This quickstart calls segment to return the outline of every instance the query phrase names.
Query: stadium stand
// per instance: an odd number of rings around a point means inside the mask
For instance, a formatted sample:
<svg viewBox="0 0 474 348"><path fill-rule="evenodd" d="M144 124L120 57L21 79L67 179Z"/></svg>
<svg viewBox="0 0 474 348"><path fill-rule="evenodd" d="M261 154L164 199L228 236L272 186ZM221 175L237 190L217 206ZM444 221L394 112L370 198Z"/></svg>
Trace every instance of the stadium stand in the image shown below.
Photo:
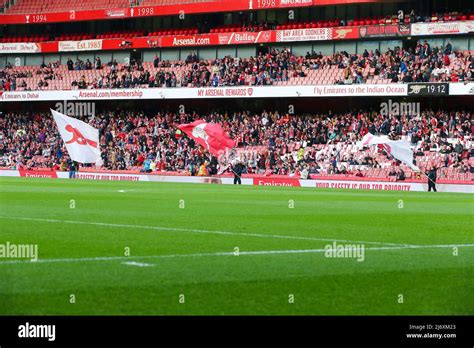
<svg viewBox="0 0 474 348"><path fill-rule="evenodd" d="M245 59L226 57L215 60L198 60L195 55L191 55L184 61L158 61L142 63L133 59L130 65L119 64L114 61L103 64L98 58L95 62L78 60L74 63L71 59L66 66L58 62L38 67L22 66L8 66L0 71L0 90L12 91L17 90L54 90L112 88L161 87L196 87L246 85L282 85L335 84L433 82L461 82L474 80L474 56L472 51L453 52L451 46L441 47L431 47L427 42L419 42L414 51L407 51L400 48L388 49L385 53L368 51L358 55L339 52L329 56L324 56L319 53L307 53L306 57L295 57L288 49L274 50L266 55L261 54L255 58Z"/></svg>
<svg viewBox="0 0 474 348"><path fill-rule="evenodd" d="M2 13L7 9L8 1L9 0L0 0L0 13Z"/></svg>
<svg viewBox="0 0 474 348"><path fill-rule="evenodd" d="M17 0L15 4L6 12L9 14L34 13L59 12L73 10L107 9L114 8L125 8L138 3L141 6L159 6L183 4L198 3L210 3L216 0L214 0L163 0L144 0L136 2L136 1L131 2L130 0L85 0L71 4L71 2L67 0L45 0L41 1L33 0Z"/></svg>
<svg viewBox="0 0 474 348"><path fill-rule="evenodd" d="M416 164L423 170L433 164L440 168L440 178L448 177L452 180L471 180L473 162L471 113L463 111L441 111L425 110L417 117L385 117L376 112L363 111L338 114L289 115L276 112L264 112L258 115L247 112L235 112L224 115L216 112L203 115L160 113L146 116L139 111L102 112L88 123L100 130L104 164L103 169L139 172L145 160L151 159L153 172L195 175L200 164L206 160L210 174L216 174L219 169L217 159L208 155L195 145L193 141L176 131L176 125L200 119L220 123L237 143L237 155L246 165L246 174L298 176L303 167L307 168L311 175L326 176L350 176L397 179L401 169L408 179L415 175L407 166L388 157L382 149L372 148L359 151L355 144L366 132L407 138L415 148ZM51 117L41 113L25 114L10 113L0 119L0 132L3 142L0 146L0 166L17 169L44 168L64 169L68 160L64 147Z"/></svg>
<svg viewBox="0 0 474 348"><path fill-rule="evenodd" d="M84 0L71 4L71 1L67 0L44 0L40 1L34 0L17 0L15 4L8 9L7 14L35 13L60 12L67 11L72 9L77 10L103 9L112 8L121 8L130 6L130 0Z"/></svg>
<svg viewBox="0 0 474 348"><path fill-rule="evenodd" d="M455 51L449 42L443 47L432 46L423 38L412 48L392 47L383 52L370 49L358 54L341 51L327 56L317 51L295 56L288 48L277 49L249 58L224 56L217 59L201 59L193 52L184 60L159 60L142 62L133 57L127 65L114 60L101 62L99 52L94 60L75 58L62 65L59 61L33 66L14 66L6 59L4 68L0 70L0 91L143 88L208 87L249 85L256 86L272 85L279 86L350 84L377 84L423 82L474 82L474 50ZM418 164L422 169L434 162L453 178L468 180L472 168L470 112L436 112L425 110L419 119L397 118L389 119L366 112L335 115L309 115L289 116L276 113L253 115L241 112L227 118L220 114L210 113L200 117L222 124L239 145L237 152L247 165L246 172L279 175L298 175L302 163L308 166L313 175L360 175L377 178L386 177L394 165L381 150L368 149L363 152L356 152L355 142L368 131L381 134L395 133L410 139L415 146ZM281 23L275 21L255 20L247 12L230 19L222 17L212 20L197 16L181 27L159 28L155 25L139 29L128 26L102 26L98 24L91 33L77 27L54 31L49 28L41 33L28 34L7 33L0 38L0 42L14 43L100 39L120 39L206 33L259 32L265 30L279 30L349 26L380 26L426 22L445 22L474 20L474 14L451 11L419 14L408 10L402 16L390 14L371 17L314 19ZM173 124L193 121L198 115L159 115L141 116L134 110L127 114L100 114L92 123L101 129L105 169L140 171L145 158L152 157L158 171L190 173L206 158L213 167L218 162L205 156L184 137L176 137ZM9 167L48 168L63 165L64 150L50 118L43 118L41 114L10 114L0 119L0 165ZM51 12L92 9L114 9L133 5L148 6L211 2L207 0L145 0L138 2L127 0L87 0L74 4L66 0L52 1L18 0L5 12L10 14ZM409 178L412 171L401 165ZM5 6L6 1L0 1L0 7Z"/></svg>
<svg viewBox="0 0 474 348"><path fill-rule="evenodd" d="M141 1L140 6L158 6L183 4L202 3L211 3L219 0L145 0Z"/></svg>
<svg viewBox="0 0 474 348"><path fill-rule="evenodd" d="M291 21L285 24L279 24L276 22L260 21L256 21L249 23L243 21L235 24L218 25L208 28L204 26L196 26L185 28L170 28L151 30L148 32L141 30L131 30L109 31L99 34L74 33L65 35L36 35L28 36L6 35L0 39L0 42L39 42L69 40L101 39L114 38L128 38L148 36L155 37L170 35L194 35L200 33L217 33L240 32L258 32L266 30L285 30L294 29L327 28L349 26L378 25L394 25L400 23L396 15L392 16L389 15L385 17L341 20L342 19L324 20ZM428 22L442 22L474 20L474 14L463 14L455 12L439 14L423 17L406 15L403 23Z"/></svg>
<svg viewBox="0 0 474 348"><path fill-rule="evenodd" d="M118 31L114 32L108 32L103 34L99 34L94 38L99 39L120 38L131 38L136 37L145 36L145 33L142 31ZM60 39L57 40L60 41Z"/></svg>
<svg viewBox="0 0 474 348"><path fill-rule="evenodd" d="M25 42L43 42L52 40L50 35L42 34L31 34L33 35L25 36L14 36L6 35L0 38L0 42L6 43Z"/></svg>

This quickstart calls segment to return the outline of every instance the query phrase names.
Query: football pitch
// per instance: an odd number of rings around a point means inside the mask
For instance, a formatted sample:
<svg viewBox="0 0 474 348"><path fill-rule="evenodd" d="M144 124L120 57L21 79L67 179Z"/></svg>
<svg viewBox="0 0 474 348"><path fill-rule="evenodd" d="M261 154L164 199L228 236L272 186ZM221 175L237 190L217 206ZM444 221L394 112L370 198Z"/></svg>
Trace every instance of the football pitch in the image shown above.
<svg viewBox="0 0 474 348"><path fill-rule="evenodd" d="M3 256L0 260L0 315L474 315L474 200L471 194L412 192L345 191L325 189L189 184L10 178L0 178L0 246L37 245L38 260Z"/></svg>

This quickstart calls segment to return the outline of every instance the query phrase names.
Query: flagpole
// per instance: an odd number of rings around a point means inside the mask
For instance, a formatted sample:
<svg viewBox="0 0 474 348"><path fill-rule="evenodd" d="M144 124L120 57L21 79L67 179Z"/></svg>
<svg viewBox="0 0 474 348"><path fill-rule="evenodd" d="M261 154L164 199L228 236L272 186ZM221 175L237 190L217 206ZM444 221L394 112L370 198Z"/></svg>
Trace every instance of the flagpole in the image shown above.
<svg viewBox="0 0 474 348"><path fill-rule="evenodd" d="M237 174L231 167L229 167L232 172L238 177L241 178L241 175Z"/></svg>
<svg viewBox="0 0 474 348"><path fill-rule="evenodd" d="M425 172L421 171L420 172L422 173L427 177L429 181L430 181L434 184L436 184Z"/></svg>

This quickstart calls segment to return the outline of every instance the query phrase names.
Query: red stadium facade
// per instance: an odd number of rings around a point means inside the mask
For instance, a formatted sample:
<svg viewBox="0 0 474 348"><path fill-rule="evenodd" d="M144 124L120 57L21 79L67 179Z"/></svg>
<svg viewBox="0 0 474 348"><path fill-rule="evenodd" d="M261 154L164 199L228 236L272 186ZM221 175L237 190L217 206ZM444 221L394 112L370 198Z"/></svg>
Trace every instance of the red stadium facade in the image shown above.
<svg viewBox="0 0 474 348"><path fill-rule="evenodd" d="M130 6L130 2L126 0L120 0L111 2L98 0L87 1L82 6L90 9L84 10L78 10L76 6L72 7L67 1L63 2L50 0L41 2L40 4L24 0L19 0L7 10L6 14L0 18L0 24L31 24L57 22L67 22L97 20L134 18L173 15L178 15L182 13L192 14L214 12L226 12L289 8L334 5L342 5L350 3L377 3L381 0L274 0L225 0L203 1L183 1L179 4L170 4L165 0L139 2L140 6ZM112 4L112 8L107 7Z"/></svg>

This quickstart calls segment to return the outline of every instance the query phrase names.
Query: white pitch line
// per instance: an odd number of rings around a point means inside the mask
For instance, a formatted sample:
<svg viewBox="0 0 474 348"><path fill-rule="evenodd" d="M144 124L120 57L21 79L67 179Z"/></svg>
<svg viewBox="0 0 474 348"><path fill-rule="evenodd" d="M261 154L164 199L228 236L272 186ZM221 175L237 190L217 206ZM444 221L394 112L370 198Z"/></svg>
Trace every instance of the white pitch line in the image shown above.
<svg viewBox="0 0 474 348"><path fill-rule="evenodd" d="M322 249L310 249L288 250L273 250L251 251L240 251L238 255L233 252L196 253L190 254L179 254L157 255L131 256L121 256L77 258L49 259L39 259L35 261L25 260L12 260L0 262L0 265L7 264L30 264L53 263L89 262L106 261L118 261L148 259L186 258L187 257L203 257L226 256L240 257L240 256L292 254L317 253L322 253L328 250L324 248ZM364 251L404 250L411 249L426 249L441 248L464 247L474 247L474 244L448 244L446 245L427 245L405 246L381 247L365 248ZM138 264L132 261L127 263L133 263Z"/></svg>
<svg viewBox="0 0 474 348"><path fill-rule="evenodd" d="M6 219L30 221L35 221L55 223L78 224L98 226L113 227L123 228L142 229L167 231L171 231L208 234L227 235L238 236L282 239L305 240L322 241L348 243L381 245L402 246L409 246L408 244L404 244L383 242L374 242L350 240L327 238L282 235L236 232L213 230L192 229L155 226L135 225L97 222L82 221L64 220L50 219L36 218L16 217L0 216L1 219Z"/></svg>
<svg viewBox="0 0 474 348"><path fill-rule="evenodd" d="M154 265L155 264L143 263L131 261L128 262L122 262L122 264L130 266L141 267L153 267Z"/></svg>

